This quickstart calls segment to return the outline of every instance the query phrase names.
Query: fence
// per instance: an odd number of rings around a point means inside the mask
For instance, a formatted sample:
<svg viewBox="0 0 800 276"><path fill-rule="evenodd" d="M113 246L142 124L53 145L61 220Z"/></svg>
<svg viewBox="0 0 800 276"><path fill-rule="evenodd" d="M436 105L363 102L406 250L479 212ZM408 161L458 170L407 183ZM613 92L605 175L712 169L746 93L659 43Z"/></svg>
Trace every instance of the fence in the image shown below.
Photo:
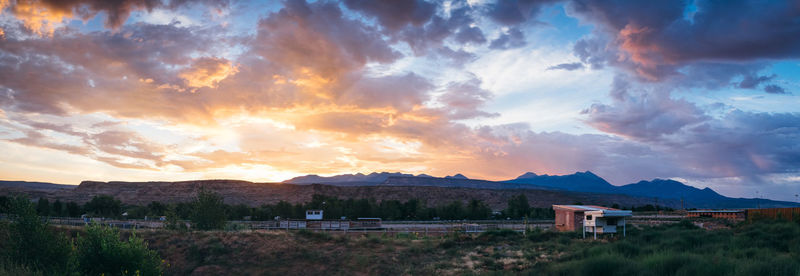
<svg viewBox="0 0 800 276"><path fill-rule="evenodd" d="M800 218L800 208L767 208L763 209L750 209L746 210L746 218L749 222L755 219L777 219L794 220Z"/></svg>

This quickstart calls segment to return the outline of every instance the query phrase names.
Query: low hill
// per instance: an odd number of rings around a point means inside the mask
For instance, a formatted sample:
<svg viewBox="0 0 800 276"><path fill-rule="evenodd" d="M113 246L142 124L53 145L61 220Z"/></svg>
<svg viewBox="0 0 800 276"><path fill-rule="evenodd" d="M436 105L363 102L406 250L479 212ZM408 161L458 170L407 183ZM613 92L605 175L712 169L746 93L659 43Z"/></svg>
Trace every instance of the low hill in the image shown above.
<svg viewBox="0 0 800 276"><path fill-rule="evenodd" d="M370 198L378 200L397 200L404 201L414 198L426 201L429 206L460 200L480 199L496 210L504 208L507 201L512 195L525 194L531 206L547 207L553 204L572 204L578 202L586 204L636 206L649 204L680 208L741 208L798 206L798 203L757 199L730 198L719 194L709 188L700 189L672 180L655 179L622 186L614 186L595 174L587 171L568 175L555 176L526 173L515 179L506 181L493 181L469 179L460 174L444 178L396 173L353 174L327 177L312 175L290 179L282 183L258 183L234 180L206 180L171 182L106 182L84 181L78 186L31 182L0 182L0 195L23 193L33 198L45 197L67 201L86 202L96 195L104 194L111 195L127 204L147 204L153 201L166 202L177 202L190 201L200 187L211 189L223 195L227 203L257 206L267 203L273 204L283 200L293 203L308 202L315 193L347 199Z"/></svg>
<svg viewBox="0 0 800 276"><path fill-rule="evenodd" d="M314 194L333 196L344 199L372 198L379 201L386 200L395 200L404 201L414 198L422 200L429 206L444 204L457 200L466 201L473 199L482 200L495 210L504 209L510 197L523 193L529 200L529 204L534 207L548 207L554 204L570 204L578 202L589 204L637 206L651 203L651 199L621 195L597 194L537 189L517 189L471 188L436 186L411 186L401 185L404 178L399 177L388 182L394 184L366 186L338 186L318 184L300 185L281 183L260 183L232 180L207 180L172 182L107 182L85 181L72 190L60 190L32 195L33 198L42 197L64 201L86 202L96 195L110 195L120 200L125 204L145 205L153 201L166 202L184 202L192 200L197 190L202 187L220 193L228 204L244 204L257 207L262 204L274 204L282 200L292 203L309 202ZM675 207L680 206L678 201L664 201L663 205ZM448 181L471 181L473 180L439 178ZM0 195L8 195L7 190L0 188ZM504 184L485 181L489 184Z"/></svg>

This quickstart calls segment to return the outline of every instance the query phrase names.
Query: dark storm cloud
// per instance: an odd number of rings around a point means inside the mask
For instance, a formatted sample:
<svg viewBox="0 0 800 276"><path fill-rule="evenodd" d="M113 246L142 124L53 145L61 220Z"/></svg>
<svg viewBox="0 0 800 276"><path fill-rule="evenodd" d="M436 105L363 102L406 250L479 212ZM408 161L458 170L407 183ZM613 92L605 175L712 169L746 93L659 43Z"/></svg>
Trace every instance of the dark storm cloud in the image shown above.
<svg viewBox="0 0 800 276"><path fill-rule="evenodd" d="M608 1L576 0L568 5L571 12L592 23L599 24L598 32L609 37L606 44L601 47L588 40L576 44L576 54L583 59L592 60L591 64L598 64L599 59L613 64L615 60L624 59L630 69L652 80L660 80L667 76L675 74L676 68L696 62L737 63L763 60L800 57L800 21L796 20L800 14L800 3L793 1L694 1L698 11L688 17L683 17L687 3L679 1Z"/></svg>
<svg viewBox="0 0 800 276"><path fill-rule="evenodd" d="M427 54L430 49L434 49L442 47L445 40L455 35L460 37L458 40L464 43L469 42L481 44L486 41L482 31L478 27L472 26L476 21L476 12L471 9L467 4L451 9L449 16L445 17L435 14L427 24L418 26L408 25L397 33L392 35L396 40L406 42L417 55L422 55Z"/></svg>
<svg viewBox="0 0 800 276"><path fill-rule="evenodd" d="M455 41L456 41L462 44L466 44L470 43L475 44L482 44L487 41L479 27L466 27L460 29L455 36Z"/></svg>
<svg viewBox="0 0 800 276"><path fill-rule="evenodd" d="M509 32L502 33L499 37L492 41L489 47L491 49L509 49L522 47L526 45L524 34L517 28L512 28L507 31Z"/></svg>
<svg viewBox="0 0 800 276"><path fill-rule="evenodd" d="M277 63L284 67L299 68L310 68L316 73L326 77L336 77L346 72L360 68L369 61L388 63L400 57L381 36L380 32L374 28L364 25L361 21L351 20L344 17L338 5L334 3L320 2L309 4L302 0L286 1L286 7L275 13L270 14L259 22L259 30L253 45L255 52L273 63Z"/></svg>
<svg viewBox="0 0 800 276"><path fill-rule="evenodd" d="M344 0L346 8L357 11L374 18L386 29L392 31L398 30L408 25L421 26L428 22L436 12L436 4L421 0L397 1L382 1L360 0Z"/></svg>
<svg viewBox="0 0 800 276"><path fill-rule="evenodd" d="M739 88L749 89L753 89L760 85L762 83L767 82L775 78L778 75L772 74L774 75L766 76L748 75L743 78L743 80L736 85Z"/></svg>
<svg viewBox="0 0 800 276"><path fill-rule="evenodd" d="M545 70L563 70L572 71L580 69L583 69L584 67L583 63L577 62L573 63L565 63L552 66L549 67Z"/></svg>
<svg viewBox="0 0 800 276"><path fill-rule="evenodd" d="M787 94L787 93L784 88L777 85L771 84L772 85L767 85L764 87L764 91L771 94Z"/></svg>
<svg viewBox="0 0 800 276"><path fill-rule="evenodd" d="M534 17L538 14L542 5L559 1L557 0L500 0L488 5L487 15L494 21L500 24L509 26L522 24Z"/></svg>

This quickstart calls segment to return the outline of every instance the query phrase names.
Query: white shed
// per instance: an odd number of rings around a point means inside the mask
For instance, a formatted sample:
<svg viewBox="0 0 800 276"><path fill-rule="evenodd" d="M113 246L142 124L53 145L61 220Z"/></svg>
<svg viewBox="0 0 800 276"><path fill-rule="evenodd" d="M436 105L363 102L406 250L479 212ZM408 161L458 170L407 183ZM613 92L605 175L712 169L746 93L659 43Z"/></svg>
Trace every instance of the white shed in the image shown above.
<svg viewBox="0 0 800 276"><path fill-rule="evenodd" d="M307 210L306 213L306 220L322 220L323 218L323 210Z"/></svg>
<svg viewBox="0 0 800 276"><path fill-rule="evenodd" d="M618 233L618 227L622 227L623 237L626 233L626 223L625 218L632 216L632 212L627 210L620 210L599 209L595 210L587 211L584 212L583 231L583 235L585 239L586 232L593 232L595 240L598 233L602 234L607 233Z"/></svg>

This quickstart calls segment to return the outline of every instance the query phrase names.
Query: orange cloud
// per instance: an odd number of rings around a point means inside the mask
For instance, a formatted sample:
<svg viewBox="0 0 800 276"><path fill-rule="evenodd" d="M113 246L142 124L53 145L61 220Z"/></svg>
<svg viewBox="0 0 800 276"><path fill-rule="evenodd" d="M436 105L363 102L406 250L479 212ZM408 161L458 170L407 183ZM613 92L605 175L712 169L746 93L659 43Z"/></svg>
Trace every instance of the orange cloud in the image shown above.
<svg viewBox="0 0 800 276"><path fill-rule="evenodd" d="M0 10L6 7L10 7L11 14L23 23L25 27L34 33L41 36L52 36L56 28L65 20L75 18L86 20L93 18L98 12L106 12L106 18L105 25L110 28L117 29L126 21L132 11L139 10L151 10L156 7L164 5L160 0L127 0L117 1L95 0L75 0L71 1L53 0L2 0L0 3Z"/></svg>
<svg viewBox="0 0 800 276"><path fill-rule="evenodd" d="M193 61L191 66L181 72L178 76L183 79L186 85L195 89L203 87L213 88L217 87L218 83L228 77L237 73L238 71L237 67L232 64L232 62L223 58L207 57L203 57Z"/></svg>
<svg viewBox="0 0 800 276"><path fill-rule="evenodd" d="M64 21L64 19L70 18L74 15L71 10L65 10L55 9L38 1L26 1L17 1L13 4L7 1L6 3L0 3L0 7L7 6L11 6L10 11L18 20L22 21L24 26L36 34L42 36L52 36L57 26Z"/></svg>

